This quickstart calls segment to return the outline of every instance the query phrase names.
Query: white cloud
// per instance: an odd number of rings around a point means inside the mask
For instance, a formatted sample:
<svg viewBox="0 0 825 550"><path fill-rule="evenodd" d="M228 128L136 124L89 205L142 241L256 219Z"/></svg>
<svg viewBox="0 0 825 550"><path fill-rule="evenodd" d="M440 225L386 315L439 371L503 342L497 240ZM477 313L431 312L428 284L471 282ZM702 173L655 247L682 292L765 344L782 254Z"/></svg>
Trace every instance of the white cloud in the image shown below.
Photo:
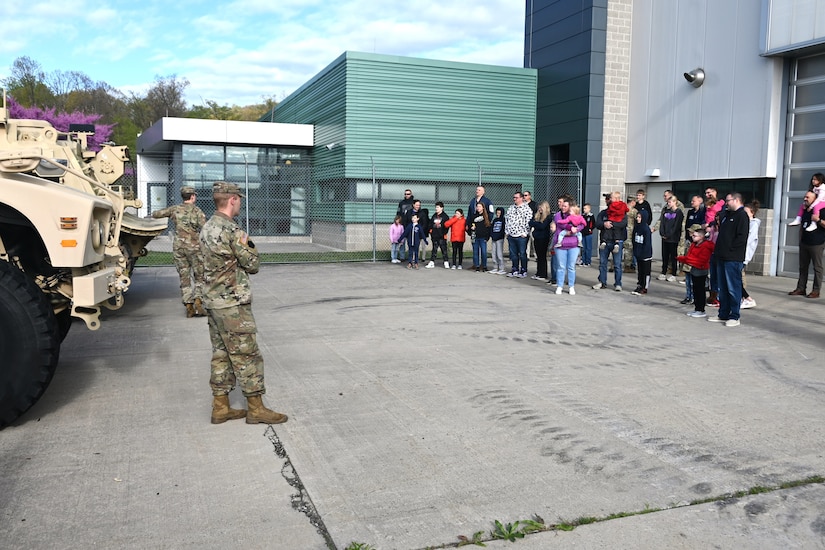
<svg viewBox="0 0 825 550"><path fill-rule="evenodd" d="M97 80L103 80L124 91L146 91L156 76L176 75L189 80L188 101L200 103L202 97L225 105L259 103L262 96L289 94L347 50L480 63L522 66L524 7L509 0L440 0L347 0L336 2L325 0L238 0L228 3L204 3L198 0L145 0L139 3L113 0L103 6L90 0L70 0L56 4L50 0L7 0L0 4L0 20L4 20L4 40L0 42L0 75L18 56L27 55L40 63L46 73L55 70L78 70Z"/></svg>

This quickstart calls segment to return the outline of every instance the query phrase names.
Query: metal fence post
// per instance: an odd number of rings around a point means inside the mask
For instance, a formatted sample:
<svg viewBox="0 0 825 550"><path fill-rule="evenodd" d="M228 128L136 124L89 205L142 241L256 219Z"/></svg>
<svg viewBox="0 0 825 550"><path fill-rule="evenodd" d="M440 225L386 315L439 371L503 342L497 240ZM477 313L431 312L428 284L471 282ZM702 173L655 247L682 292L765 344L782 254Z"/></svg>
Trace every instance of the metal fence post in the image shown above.
<svg viewBox="0 0 825 550"><path fill-rule="evenodd" d="M376 170L373 156L370 157L371 162L372 182L372 215L373 229L372 233L373 263L375 263L377 258L377 203L376 205L377 193Z"/></svg>

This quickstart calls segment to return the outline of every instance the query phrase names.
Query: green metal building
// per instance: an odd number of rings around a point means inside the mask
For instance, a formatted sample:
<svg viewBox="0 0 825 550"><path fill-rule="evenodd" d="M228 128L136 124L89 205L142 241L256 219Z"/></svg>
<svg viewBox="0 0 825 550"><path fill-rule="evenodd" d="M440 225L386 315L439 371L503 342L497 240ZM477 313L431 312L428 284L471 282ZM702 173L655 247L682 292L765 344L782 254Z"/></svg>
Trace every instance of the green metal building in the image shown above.
<svg viewBox="0 0 825 550"><path fill-rule="evenodd" d="M309 124L314 125L314 145L312 155L312 241L345 250L363 249L373 244L366 241L373 218L390 224L405 188L410 188L427 208L440 199L447 208L466 208L480 182L488 187L488 194L497 205L510 205L512 189L532 188L535 165L535 135L537 70L531 69L442 61L347 51L259 120L266 122Z"/></svg>

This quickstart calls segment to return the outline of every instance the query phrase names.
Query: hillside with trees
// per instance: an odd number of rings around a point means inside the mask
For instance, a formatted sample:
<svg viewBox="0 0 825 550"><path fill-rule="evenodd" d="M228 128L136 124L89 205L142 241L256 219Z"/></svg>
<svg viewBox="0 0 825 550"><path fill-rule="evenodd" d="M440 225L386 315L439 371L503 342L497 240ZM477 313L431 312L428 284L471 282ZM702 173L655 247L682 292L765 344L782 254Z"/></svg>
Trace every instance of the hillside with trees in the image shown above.
<svg viewBox="0 0 825 550"><path fill-rule="evenodd" d="M27 118L42 118L48 115L50 122L60 118L74 122L94 123L100 133L105 129L108 133L104 139L98 136L94 143L111 140L120 145L126 145L134 150L137 135L163 117L180 117L222 120L241 120L254 121L273 108L276 103L273 98L262 97L262 103L248 106L222 105L207 99L200 105L187 105L183 95L191 83L185 78L176 75L156 76L153 83L145 93L124 93L103 81L95 81L80 71L45 71L38 62L26 56L15 59L6 78L0 80L0 85L13 100L13 112L24 113Z"/></svg>

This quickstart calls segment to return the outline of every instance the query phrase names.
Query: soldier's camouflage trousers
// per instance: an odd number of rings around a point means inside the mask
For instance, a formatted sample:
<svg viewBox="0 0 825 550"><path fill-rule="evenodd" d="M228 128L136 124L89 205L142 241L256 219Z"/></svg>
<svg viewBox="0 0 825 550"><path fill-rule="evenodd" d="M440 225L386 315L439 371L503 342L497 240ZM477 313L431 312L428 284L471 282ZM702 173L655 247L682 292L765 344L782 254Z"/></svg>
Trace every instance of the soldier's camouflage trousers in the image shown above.
<svg viewBox="0 0 825 550"><path fill-rule="evenodd" d="M183 304L192 304L196 298L202 298L202 293L204 274L204 270L200 249L195 250L177 246L173 246L173 259L179 276Z"/></svg>
<svg viewBox="0 0 825 550"><path fill-rule="evenodd" d="M263 359L257 344L256 335L257 329L250 304L225 308L208 310L208 322L212 351L210 384L214 396L227 394L238 384L245 396L261 395L265 393Z"/></svg>

